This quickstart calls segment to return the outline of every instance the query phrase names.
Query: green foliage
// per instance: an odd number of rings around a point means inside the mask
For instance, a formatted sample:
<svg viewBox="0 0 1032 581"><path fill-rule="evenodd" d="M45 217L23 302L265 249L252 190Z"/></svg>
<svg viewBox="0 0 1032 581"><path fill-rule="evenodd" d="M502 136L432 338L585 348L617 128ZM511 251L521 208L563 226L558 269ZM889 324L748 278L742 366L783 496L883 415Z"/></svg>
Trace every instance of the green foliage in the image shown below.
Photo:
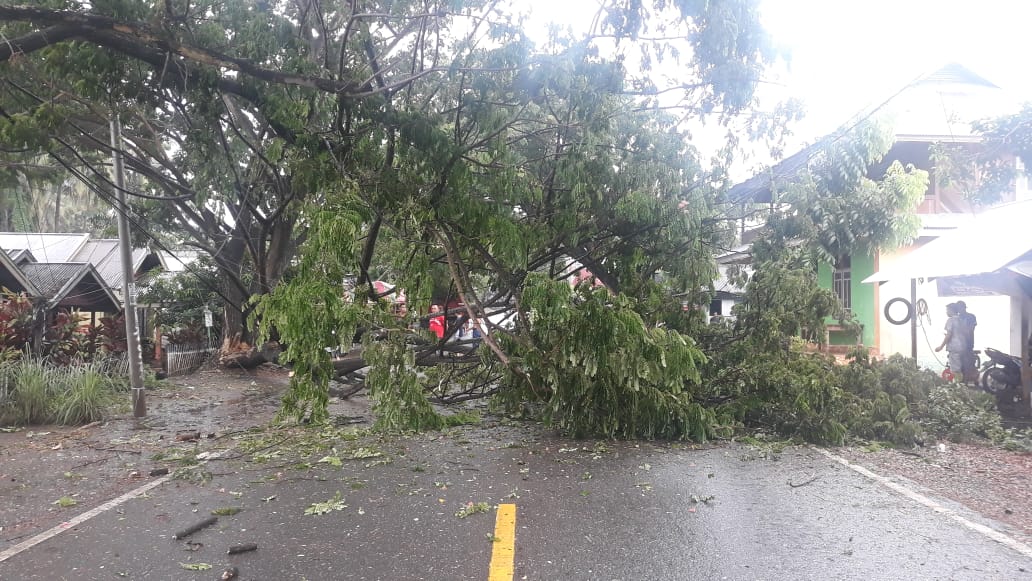
<svg viewBox="0 0 1032 581"><path fill-rule="evenodd" d="M753 244L756 258L755 273L747 284L742 302L736 306L736 318L735 329L745 334L744 342L761 351L781 350L788 338L798 336L817 341L823 340L825 321L832 317L848 324L849 318L832 292L818 287L815 267L799 249L774 248L768 240L760 240Z"/></svg>
<svg viewBox="0 0 1032 581"><path fill-rule="evenodd" d="M787 436L797 436L810 442L840 444L848 433L846 423L851 407L851 401L838 382L836 365L831 358L792 350L785 353L756 353L742 363L738 372L732 377L724 377L725 385L718 388L721 393L733 393L734 397L721 407L746 426L763 427Z"/></svg>
<svg viewBox="0 0 1032 581"><path fill-rule="evenodd" d="M863 123L825 142L803 176L787 176L765 240L756 245L756 271L733 329L701 330L695 310L681 311L681 298L700 303L716 272L711 254L733 242L734 220L715 189L725 175L737 137L713 163L704 162L685 127L714 115L724 124L747 110L772 51L754 0L601 2L594 31L580 39L553 34L543 46L533 46L506 5L468 0L428 14L424 2L329 3L315 11L302 2L259 11L247 2L155 4L107 0L82 5L75 19L102 16L142 31L113 44L93 27L79 26L74 42L61 40L11 61L0 86L4 143L61 156L70 142L88 180L99 180L95 159L109 153L92 131L114 113L122 113L131 156L131 186L164 200L133 200L133 215L143 228L208 251L226 301L225 326L243 341L278 339L294 372L281 415L297 420L325 421L332 362L325 348L349 345L360 330L379 427L389 431L435 428L466 419L443 419L425 400L430 382L415 369L437 349L361 286L346 297L342 281L383 276L407 291L414 312L437 298L461 298L472 313L489 305L515 316L515 329L493 329L480 351L486 376L504 366L498 397L513 409L540 406L547 421L573 435L702 439L728 433L734 422L767 425L817 441L842 441L851 411L870 415L874 432L906 420L896 395L908 397L904 385L887 389L864 368L844 380L831 363L790 349L794 336L821 336L825 318L843 316L830 293L816 288L812 264L855 252L868 252L905 240L915 229L909 211L927 179L922 172L897 166L870 180L866 171L891 145L891 132L876 124ZM166 324L187 324L212 297L189 280L154 290L159 301L179 301ZM654 64L676 63L679 110L669 112ZM567 287L574 260L590 269L608 290ZM7 38L20 38L42 20L34 13L0 24ZM150 34L180 49L173 62L154 62ZM780 129L750 118L750 131L775 136ZM47 21L58 27L68 13L56 12Z"/></svg>
<svg viewBox="0 0 1032 581"><path fill-rule="evenodd" d="M114 403L114 385L111 377L105 374L101 365L96 363L77 366L63 367L59 371L64 388L55 400L54 421L63 425L78 425L100 420L109 407Z"/></svg>
<svg viewBox="0 0 1032 581"><path fill-rule="evenodd" d="M666 329L647 326L626 297L583 286L574 291L564 282L533 275L528 278L522 294L522 308L529 314L526 323L529 345L512 345L511 352L521 359L521 371L509 373L506 380L513 392L503 396L513 405L526 400L545 403L544 417L550 423L575 437L595 436L608 437L685 438L705 439L712 435L716 416L693 399L700 380L699 365L706 359L692 339Z"/></svg>
<svg viewBox="0 0 1032 581"><path fill-rule="evenodd" d="M388 432L417 431L440 428L446 425L446 420L432 408L424 393L425 388L415 368L415 355L396 334L387 340L378 342L366 342L365 357L371 368L366 379L376 418L375 428Z"/></svg>
<svg viewBox="0 0 1032 581"><path fill-rule="evenodd" d="M928 394L926 401L918 407L916 415L923 426L937 436L960 442L982 439L993 441L1001 441L1005 435L994 397L989 394L973 390L961 384L945 384L933 388Z"/></svg>
<svg viewBox="0 0 1032 581"><path fill-rule="evenodd" d="M485 513L489 511L491 507L487 502L469 502L458 510L455 514L456 517L461 518L465 518L474 514Z"/></svg>
<svg viewBox="0 0 1032 581"><path fill-rule="evenodd" d="M311 516L320 516L331 512L344 510L348 506L345 501L340 491L337 491L333 497L326 501L313 503L304 510L304 515Z"/></svg>
<svg viewBox="0 0 1032 581"><path fill-rule="evenodd" d="M46 423L51 419L52 400L59 384L55 381L56 369L46 366L42 360L23 358L14 364L13 374L14 392L14 400L18 424L41 424Z"/></svg>
<svg viewBox="0 0 1032 581"><path fill-rule="evenodd" d="M209 258L203 257L191 264L189 270L170 275L161 272L147 280L138 299L138 303L143 304L154 305L154 323L168 330L177 328L196 329L203 330L205 307L213 311L215 329L221 329L221 317L216 307L220 304L221 298L213 289L218 288L219 282L217 269Z"/></svg>
<svg viewBox="0 0 1032 581"><path fill-rule="evenodd" d="M103 363L93 363L58 366L45 359L24 357L19 360L0 364L0 423L20 425L44 424L53 422L64 425L77 425L101 419L114 400L115 394L121 385L110 374Z"/></svg>
<svg viewBox="0 0 1032 581"><path fill-rule="evenodd" d="M773 214L770 223L775 245L799 240L822 261L833 263L840 257L855 254L871 255L880 250L890 250L910 241L916 235L919 222L914 212L928 187L928 172L894 162L876 179L866 177L870 167L881 161L893 143L893 132L890 124L876 120L868 120L834 134L817 152L807 169L777 185L785 190L776 199L786 204L787 211Z"/></svg>
<svg viewBox="0 0 1032 581"><path fill-rule="evenodd" d="M370 321L373 309L364 302L365 295L356 296L352 303L344 297L343 281L355 264L355 246L361 230L362 216L348 203L354 201L345 190L330 205L310 208L312 227L304 246L302 258L294 276L266 296L254 298L254 314L262 342L276 333L287 347L281 358L293 364L294 371L288 392L284 397L281 415L296 420L307 419L318 422L327 419L328 385L333 373L332 363L325 348L349 343L360 323Z"/></svg>
<svg viewBox="0 0 1032 581"><path fill-rule="evenodd" d="M983 137L982 144L935 144L929 152L941 187L957 190L970 201L982 205L991 205L1011 198L1020 172L1014 161L1019 159L1024 166L1026 176L1032 164L1032 104L1026 103L1021 110L1011 115L981 120L972 124L974 130Z"/></svg>

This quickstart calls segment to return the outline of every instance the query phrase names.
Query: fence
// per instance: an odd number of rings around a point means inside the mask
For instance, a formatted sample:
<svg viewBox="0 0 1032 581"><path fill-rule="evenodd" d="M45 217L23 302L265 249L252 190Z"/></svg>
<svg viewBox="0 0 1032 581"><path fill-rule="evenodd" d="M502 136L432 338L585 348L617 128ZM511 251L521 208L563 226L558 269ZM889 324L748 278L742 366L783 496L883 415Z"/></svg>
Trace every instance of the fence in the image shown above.
<svg viewBox="0 0 1032 581"><path fill-rule="evenodd" d="M165 348L166 368L168 376L183 375L197 371L218 351L219 339L214 337L208 340L199 343L181 344L170 344Z"/></svg>

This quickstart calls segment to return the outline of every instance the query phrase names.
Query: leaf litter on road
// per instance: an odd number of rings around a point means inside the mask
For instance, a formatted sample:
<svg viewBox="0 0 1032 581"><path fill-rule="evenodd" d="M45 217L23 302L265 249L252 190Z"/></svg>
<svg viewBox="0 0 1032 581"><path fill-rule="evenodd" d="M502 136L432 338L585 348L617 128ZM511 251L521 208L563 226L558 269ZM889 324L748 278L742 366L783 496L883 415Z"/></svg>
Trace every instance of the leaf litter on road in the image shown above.
<svg viewBox="0 0 1032 581"><path fill-rule="evenodd" d="M326 514L330 512L343 510L348 507L344 502L344 498L339 490L333 497L327 501L314 503L304 510L304 515L315 516Z"/></svg>

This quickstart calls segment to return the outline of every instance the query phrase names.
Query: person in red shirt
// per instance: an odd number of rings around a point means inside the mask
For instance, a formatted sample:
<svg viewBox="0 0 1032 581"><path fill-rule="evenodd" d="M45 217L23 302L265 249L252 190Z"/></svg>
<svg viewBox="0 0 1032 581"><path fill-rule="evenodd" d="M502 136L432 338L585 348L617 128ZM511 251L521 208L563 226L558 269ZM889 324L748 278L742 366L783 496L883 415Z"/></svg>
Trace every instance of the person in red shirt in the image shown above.
<svg viewBox="0 0 1032 581"><path fill-rule="evenodd" d="M438 339L442 339L445 331L444 323L445 323L443 314L438 316L431 316L429 323L429 330L436 335ZM441 312L441 307L435 304L431 306L430 311L431 315Z"/></svg>

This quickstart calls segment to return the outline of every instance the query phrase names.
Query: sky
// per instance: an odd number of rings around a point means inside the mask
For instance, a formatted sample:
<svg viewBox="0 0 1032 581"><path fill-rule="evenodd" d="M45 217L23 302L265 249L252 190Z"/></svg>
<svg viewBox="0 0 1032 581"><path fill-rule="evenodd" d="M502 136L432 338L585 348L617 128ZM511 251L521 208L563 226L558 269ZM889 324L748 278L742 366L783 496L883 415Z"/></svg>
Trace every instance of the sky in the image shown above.
<svg viewBox="0 0 1032 581"><path fill-rule="evenodd" d="M957 62L1004 89L1015 103L1032 101L1032 81L1028 27L1032 20L1032 1L1017 0L760 0L762 21L776 46L788 56L768 73L759 95L764 107L789 97L801 99L807 112L806 118L794 126L793 145L804 145L829 132L861 112L883 102L908 83L951 62ZM571 26L575 30L586 29L597 5L597 0L529 0L530 27L542 30L549 21Z"/></svg>

